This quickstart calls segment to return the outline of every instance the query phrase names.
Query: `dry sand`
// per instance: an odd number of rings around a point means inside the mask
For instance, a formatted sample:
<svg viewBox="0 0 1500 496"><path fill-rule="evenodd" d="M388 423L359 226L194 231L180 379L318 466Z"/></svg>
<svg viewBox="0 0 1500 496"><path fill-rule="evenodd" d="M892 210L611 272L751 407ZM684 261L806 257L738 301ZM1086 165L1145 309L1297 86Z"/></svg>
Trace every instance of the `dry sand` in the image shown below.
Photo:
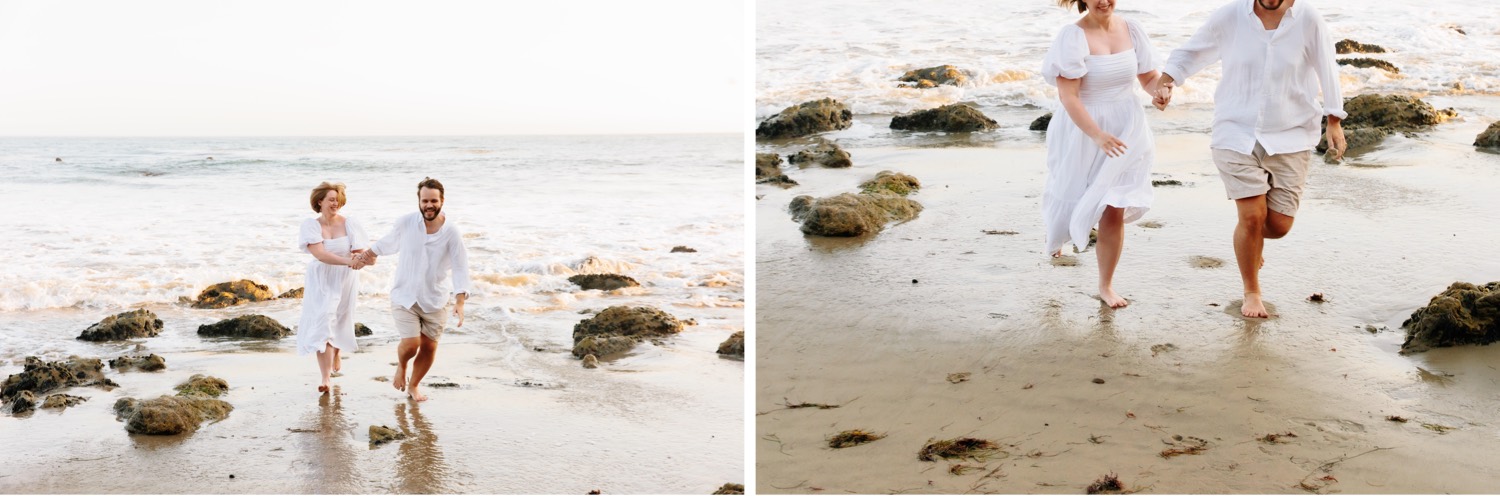
<svg viewBox="0 0 1500 496"><path fill-rule="evenodd" d="M1451 123L1420 137L1395 137L1380 149L1335 166L1316 162L1302 211L1290 237L1268 242L1262 285L1276 317L1252 321L1237 316L1240 286L1230 241L1234 212L1210 163L1205 133L1158 134L1157 179L1181 179L1183 186L1157 188L1151 227L1130 224L1116 288L1132 305L1110 311L1095 296L1097 265L1091 251L1056 265L1044 255L1039 206L1045 159L1041 139L966 147L927 135L916 148L850 148L856 167L845 170L804 169L792 177L803 185L786 190L761 186L757 205L756 482L762 493L1079 493L1104 474L1117 473L1127 489L1158 493L1492 493L1500 484L1490 456L1500 448L1500 347L1466 347L1399 356L1402 320L1453 281L1500 281L1500 213L1491 204L1500 182L1500 156L1467 145L1489 123L1475 119ZM887 168L920 178L922 215L874 237L853 240L803 237L784 210L792 196L842 193ZM918 461L917 453L928 440L960 437L992 439L1003 449L987 460ZM831 450L825 439L846 429L865 429L888 437L861 446ZM1492 96L1431 100L1467 113L1500 107ZM1198 445L1195 438L1207 442L1202 452L1165 458L1162 451ZM803 402L841 405L831 409L784 407ZM1314 292L1328 295L1326 304L1306 301ZM949 374L971 372L967 381L950 382ZM1215 269L1198 256L1226 261ZM1202 120L1168 113L1164 120ZM984 230L1017 231L1015 235L984 234ZM1290 432L1273 443L1256 439Z"/></svg>

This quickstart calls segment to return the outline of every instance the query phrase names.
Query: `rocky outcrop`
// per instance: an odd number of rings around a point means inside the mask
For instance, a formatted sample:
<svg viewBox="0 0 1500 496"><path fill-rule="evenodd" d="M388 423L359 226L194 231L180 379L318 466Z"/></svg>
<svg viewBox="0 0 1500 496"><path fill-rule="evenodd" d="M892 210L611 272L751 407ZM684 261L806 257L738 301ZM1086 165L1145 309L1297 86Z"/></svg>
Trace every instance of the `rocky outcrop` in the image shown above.
<svg viewBox="0 0 1500 496"><path fill-rule="evenodd" d="M958 86L964 84L968 81L968 76L952 64L914 70L906 72L898 81L911 84L903 85L904 86L924 89L944 85Z"/></svg>
<svg viewBox="0 0 1500 496"><path fill-rule="evenodd" d="M745 494L745 488L742 484L726 483L714 492L713 495L741 495Z"/></svg>
<svg viewBox="0 0 1500 496"><path fill-rule="evenodd" d="M211 397L216 398L228 392L229 388L227 382L222 379L210 376L206 376L201 374L195 374L187 381L178 385L174 388L179 396L192 397L190 396L203 397Z"/></svg>
<svg viewBox="0 0 1500 496"><path fill-rule="evenodd" d="M1034 120L1029 126L1029 130L1036 131L1046 131L1053 117L1053 113L1048 113Z"/></svg>
<svg viewBox="0 0 1500 496"><path fill-rule="evenodd" d="M876 193L885 192L892 193L902 196L907 196L921 187L919 180L912 176L891 171L881 171L872 179L861 184L862 193Z"/></svg>
<svg viewBox="0 0 1500 496"><path fill-rule="evenodd" d="M1335 43L1335 49L1338 54L1367 53L1386 53L1386 50L1381 46L1370 44L1363 44L1349 39L1345 39Z"/></svg>
<svg viewBox="0 0 1500 496"><path fill-rule="evenodd" d="M291 330L272 319L263 315L253 314L228 319L212 324L200 325L196 333L202 337L223 337L269 339L279 339L292 334Z"/></svg>
<svg viewBox="0 0 1500 496"><path fill-rule="evenodd" d="M1345 100L1344 108L1348 115L1341 124L1345 132L1347 150L1351 152L1376 145L1391 133L1425 131L1458 115L1452 108L1440 110L1417 98L1401 95L1364 94ZM1326 133L1318 145L1316 150L1321 153L1327 150Z"/></svg>
<svg viewBox="0 0 1500 496"><path fill-rule="evenodd" d="M923 209L919 203L892 193L857 194L845 193L835 196L815 199L804 195L793 199L790 208L794 219L802 223L801 230L806 234L837 237L851 237L881 232L887 222L911 220Z"/></svg>
<svg viewBox="0 0 1500 496"><path fill-rule="evenodd" d="M1494 282L1481 286L1463 282L1455 282L1444 291L1432 298L1427 306L1418 309L1401 325L1409 333L1401 349L1402 354L1426 351L1431 348L1471 344L1483 345L1500 341L1500 282Z"/></svg>
<svg viewBox="0 0 1500 496"><path fill-rule="evenodd" d="M724 355L733 357L744 358L744 331L737 331L718 346L717 353L720 355Z"/></svg>
<svg viewBox="0 0 1500 496"><path fill-rule="evenodd" d="M370 440L369 444L371 448L387 443L408 438L406 434L386 426L377 426L371 425L368 431Z"/></svg>
<svg viewBox="0 0 1500 496"><path fill-rule="evenodd" d="M579 286L584 290L599 290L606 291L639 286L638 282L632 278L627 276L616 274L578 274L568 278L569 281Z"/></svg>
<svg viewBox="0 0 1500 496"><path fill-rule="evenodd" d="M822 132L846 129L852 125L852 113L845 104L830 98L825 98L821 100L811 101L787 108L775 115L761 122L756 131L756 139L779 139L800 137Z"/></svg>
<svg viewBox="0 0 1500 496"><path fill-rule="evenodd" d="M681 321L661 310L649 307L612 306L575 325L573 335L575 346L572 352L575 357L581 358L587 355L603 357L627 351L634 347L639 340L668 336L681 332L683 325Z"/></svg>
<svg viewBox="0 0 1500 496"><path fill-rule="evenodd" d="M270 292L269 287L249 280L239 280L241 281L226 282L213 285L203 290L192 304L193 308L203 308L212 309L223 308L244 303L271 300L277 296Z"/></svg>
<svg viewBox="0 0 1500 496"><path fill-rule="evenodd" d="M1338 65L1343 66L1352 66L1358 68L1377 68L1394 73L1400 73L1401 71L1395 65L1383 60L1371 58L1362 58L1350 58L1337 60Z"/></svg>
<svg viewBox="0 0 1500 496"><path fill-rule="evenodd" d="M829 142L823 142L811 148L802 150L788 157L788 162L802 167L817 165L830 168L847 168L852 166L851 155L836 144Z"/></svg>
<svg viewBox="0 0 1500 496"><path fill-rule="evenodd" d="M147 371L158 371L166 369L165 359L159 355L153 354L145 356L123 356L113 359L108 362L110 368L120 371L136 370Z"/></svg>
<svg viewBox="0 0 1500 496"><path fill-rule="evenodd" d="M103 341L113 341L154 337L159 335L164 324L154 313L144 309L139 309L107 317L85 329L76 339L81 340L98 342Z"/></svg>
<svg viewBox="0 0 1500 496"><path fill-rule="evenodd" d="M978 110L965 104L949 104L937 108L918 111L893 117L889 128L896 130L958 132L968 132L988 130L998 128L998 123Z"/></svg>
<svg viewBox="0 0 1500 496"><path fill-rule="evenodd" d="M86 359L75 356L63 361L47 362L35 357L26 357L22 373L9 375L0 388L0 401L8 401L25 391L29 391L34 395L40 395L63 388L81 386L94 386L107 388L118 387L116 383L104 376L103 370L104 364L98 359Z"/></svg>
<svg viewBox="0 0 1500 496"><path fill-rule="evenodd" d="M303 298L304 288L300 287L285 292L278 296L277 295L277 299L299 299Z"/></svg>
<svg viewBox="0 0 1500 496"><path fill-rule="evenodd" d="M127 432L146 435L172 435L194 432L206 421L218 421L226 418L233 408L230 404L222 400L200 396L163 396L148 400L138 400L134 398L122 398L115 403L114 408L118 420L124 421Z"/></svg>
<svg viewBox="0 0 1500 496"><path fill-rule="evenodd" d="M782 172L780 166L782 162L780 156L774 153L758 153L756 156L756 177L757 183L763 183L774 184L783 188L787 188L793 186L798 185L797 181L791 179Z"/></svg>
<svg viewBox="0 0 1500 496"><path fill-rule="evenodd" d="M358 337L373 336L373 331L368 327L362 323L355 323L355 336Z"/></svg>
<svg viewBox="0 0 1500 496"><path fill-rule="evenodd" d="M13 415L18 415L33 411L37 405L37 397L31 390L25 390L20 392L11 398L10 410Z"/></svg>
<svg viewBox="0 0 1500 496"><path fill-rule="evenodd" d="M44 402L42 403L41 408L46 409L65 409L69 407L75 406L87 400L88 398L64 394L53 394L47 396Z"/></svg>
<svg viewBox="0 0 1500 496"><path fill-rule="evenodd" d="M1473 146L1489 148L1500 148L1500 121L1491 124L1487 129L1477 136Z"/></svg>

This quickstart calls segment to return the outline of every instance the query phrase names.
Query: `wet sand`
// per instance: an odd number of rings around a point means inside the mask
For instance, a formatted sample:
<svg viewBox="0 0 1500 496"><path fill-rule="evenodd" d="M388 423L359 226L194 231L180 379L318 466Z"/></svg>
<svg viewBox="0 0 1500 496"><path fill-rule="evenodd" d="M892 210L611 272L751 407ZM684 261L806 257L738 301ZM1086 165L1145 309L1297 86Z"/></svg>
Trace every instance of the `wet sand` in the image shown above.
<svg viewBox="0 0 1500 496"><path fill-rule="evenodd" d="M448 328L424 390L431 400L415 404L390 386L396 345L386 310L361 306L356 315L377 331L374 337L360 338L360 351L346 356L332 396L318 396L316 361L295 355L295 336L276 342L202 340L192 335L198 324L241 313L264 313L284 323L295 323L300 307L296 301L278 301L212 311L169 305L152 306L166 324L163 336L125 344L88 345L106 360L122 354L159 353L167 359L167 370L159 372L105 372L122 387L112 390L73 387L64 391L90 400L64 411L39 410L25 417L0 416L0 444L5 451L0 469L0 493L588 493L710 493L724 482L743 482L743 362L719 358L714 352L721 341L741 326L743 308L668 306L665 311L701 322L658 346L646 343L627 356L586 371L571 355L571 323L584 317L572 310L512 316L496 302L472 302L463 329ZM129 435L110 409L118 397L155 398L197 372L224 378L232 388L224 399L235 407L226 419L184 436ZM103 314L94 310L8 313L7 329L45 329L52 338L66 340ZM409 439L371 448L368 435L370 425L384 425L408 433ZM631 296L602 296L594 308L635 302ZM21 371L17 356L0 376ZM456 383L456 388L430 387L430 383Z"/></svg>
<svg viewBox="0 0 1500 496"><path fill-rule="evenodd" d="M1261 285L1276 317L1250 321L1237 316L1240 285L1230 240L1235 213L1208 158L1205 109L1152 113L1158 140L1156 179L1178 179L1185 185L1157 187L1154 209L1126 231L1126 249L1115 288L1133 303L1126 309L1109 310L1095 297L1097 266L1092 251L1055 264L1043 252L1040 212L1045 153L1041 136L1015 138L1007 128L985 137L881 134L839 143L853 154L854 169L788 169L798 188L757 187L756 480L762 493L1078 493L1111 471L1130 489L1156 493L1477 493L1500 487L1488 455L1500 448L1500 347L1465 347L1400 356L1401 322L1450 283L1500 281L1500 214L1491 203L1500 181L1500 156L1468 145L1500 112L1500 100L1492 97L1431 98L1434 106L1455 106L1466 118L1413 137L1399 136L1338 166L1316 162L1296 225L1287 239L1268 241ZM886 169L915 175L924 186L913 198L926 207L918 218L861 240L803 237L784 209L792 197L856 191L859 183ZM928 440L960 437L992 439L1004 450L985 461L918 461L917 453ZM825 439L848 428L888 435L867 445L831 450ZM1208 442L1203 452L1163 458L1163 450L1192 446L1194 437ZM990 116L1011 127L1040 114ZM798 143L761 144L759 151L796 150ZM842 405L833 409L784 407L804 402ZM949 471L958 463L980 468L957 476ZM949 382L949 373L972 373L965 382ZM1325 304L1306 301L1313 292L1327 295ZM1273 444L1256 438L1290 433ZM1215 268L1198 256L1225 261Z"/></svg>

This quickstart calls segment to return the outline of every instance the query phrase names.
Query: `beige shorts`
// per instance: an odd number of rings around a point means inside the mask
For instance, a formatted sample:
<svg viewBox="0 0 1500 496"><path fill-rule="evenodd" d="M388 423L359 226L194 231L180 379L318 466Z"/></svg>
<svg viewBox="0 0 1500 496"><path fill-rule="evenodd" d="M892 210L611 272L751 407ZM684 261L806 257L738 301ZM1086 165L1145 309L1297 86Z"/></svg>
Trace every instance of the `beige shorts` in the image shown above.
<svg viewBox="0 0 1500 496"><path fill-rule="evenodd" d="M1234 200L1264 195L1269 209L1293 218L1298 209L1309 170L1312 154L1311 150L1269 156L1260 144L1256 143L1252 156L1225 149L1212 149L1212 156L1221 176L1229 199Z"/></svg>
<svg viewBox="0 0 1500 496"><path fill-rule="evenodd" d="M446 307L433 312L425 312L419 306L415 304L409 308L393 305L392 311L398 336L403 339L414 338L423 335L436 342L441 337L447 318L447 311Z"/></svg>

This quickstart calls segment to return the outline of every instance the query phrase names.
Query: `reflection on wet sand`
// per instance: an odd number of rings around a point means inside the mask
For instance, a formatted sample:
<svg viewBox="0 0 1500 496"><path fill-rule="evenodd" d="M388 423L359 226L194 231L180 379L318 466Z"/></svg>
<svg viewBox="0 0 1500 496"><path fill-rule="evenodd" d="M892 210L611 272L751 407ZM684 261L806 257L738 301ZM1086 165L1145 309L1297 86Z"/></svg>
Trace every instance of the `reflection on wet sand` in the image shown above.
<svg viewBox="0 0 1500 496"><path fill-rule="evenodd" d="M355 425L348 420L343 413L341 387L334 385L331 393L319 396L317 410L304 425L311 424L316 425L310 435L302 438L301 448L310 465L305 491L312 493L349 493L360 492L358 481L362 480L356 461L358 455L354 439Z"/></svg>
<svg viewBox="0 0 1500 496"><path fill-rule="evenodd" d="M395 407L395 414L399 429L407 435L407 439L401 443L398 449L396 468L397 477L395 491L401 493L453 493L459 490L451 484L452 470L445 461L437 442L437 437L430 423L423 417L417 404L409 402L400 402Z"/></svg>

